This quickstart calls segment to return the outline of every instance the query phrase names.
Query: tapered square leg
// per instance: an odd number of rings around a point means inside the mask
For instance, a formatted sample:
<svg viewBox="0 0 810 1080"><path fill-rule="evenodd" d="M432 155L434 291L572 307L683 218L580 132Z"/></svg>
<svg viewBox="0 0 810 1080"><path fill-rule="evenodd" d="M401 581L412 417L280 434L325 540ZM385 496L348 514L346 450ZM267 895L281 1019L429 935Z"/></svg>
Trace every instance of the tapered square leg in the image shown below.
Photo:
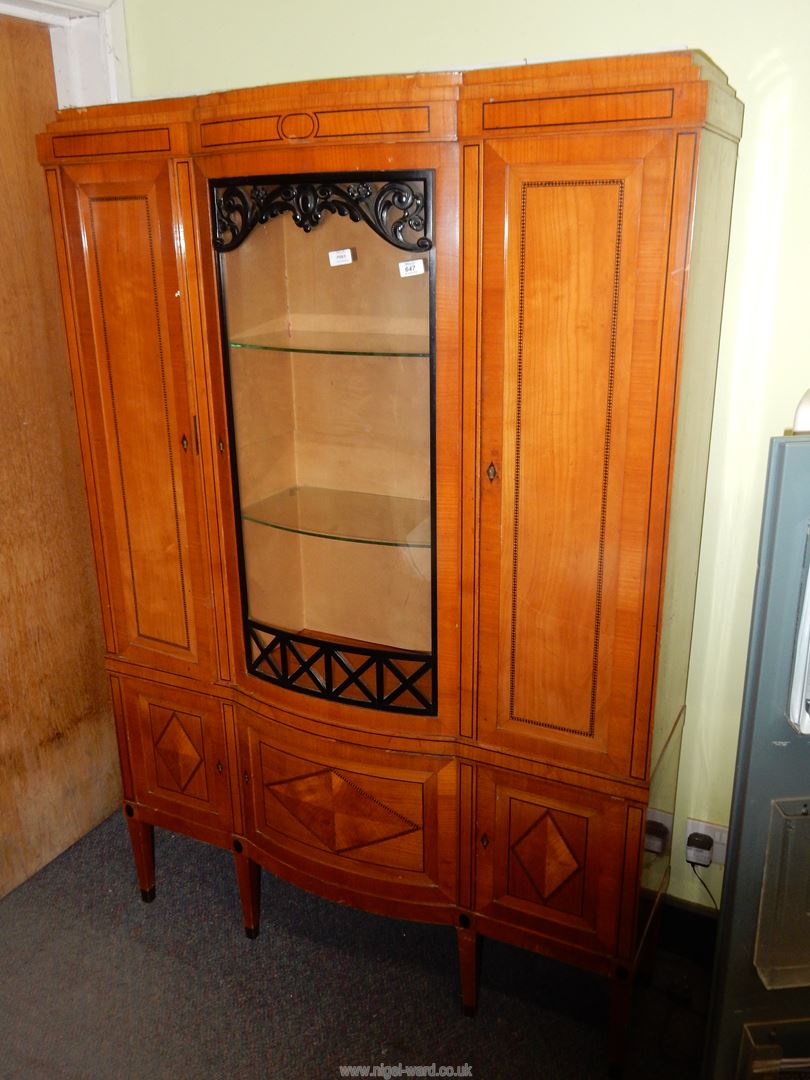
<svg viewBox="0 0 810 1080"><path fill-rule="evenodd" d="M244 854L233 852L246 935L250 938L258 937L260 918L260 866Z"/></svg>
<svg viewBox="0 0 810 1080"><path fill-rule="evenodd" d="M155 897L155 866L154 843L154 826L140 821L135 817L132 807L128 806L124 810L142 898L145 902L151 902Z"/></svg>
<svg viewBox="0 0 810 1080"><path fill-rule="evenodd" d="M478 974L480 951L480 942L478 934L473 929L462 927L457 927L457 935L462 1002L465 1014L469 1016L474 1015L477 1005Z"/></svg>

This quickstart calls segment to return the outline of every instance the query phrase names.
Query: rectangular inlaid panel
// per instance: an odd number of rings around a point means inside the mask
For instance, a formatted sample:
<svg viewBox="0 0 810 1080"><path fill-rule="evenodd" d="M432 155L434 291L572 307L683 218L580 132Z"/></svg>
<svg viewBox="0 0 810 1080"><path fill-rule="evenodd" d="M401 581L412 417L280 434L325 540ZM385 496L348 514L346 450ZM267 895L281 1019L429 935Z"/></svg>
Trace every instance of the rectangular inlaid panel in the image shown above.
<svg viewBox="0 0 810 1080"><path fill-rule="evenodd" d="M527 181L520 186L518 205L511 206L519 233L514 249L518 260L517 341L507 362L506 382L514 384L513 416L504 418L515 430L512 482L504 500L504 526L512 540L512 560L505 560L501 602L509 605L509 717L589 734L593 732L605 567L608 484L617 328L623 185L622 180Z"/></svg>
<svg viewBox="0 0 810 1080"><path fill-rule="evenodd" d="M200 127L200 138L202 147L211 147L224 146L236 143L248 143L268 141L277 141L280 137L278 126L279 119L278 115L240 118L202 123Z"/></svg>
<svg viewBox="0 0 810 1080"><path fill-rule="evenodd" d="M337 136L428 133L431 129L429 105L406 107L358 108L331 111L325 110L316 112L317 122L317 137L322 138L333 138Z"/></svg>
<svg viewBox="0 0 810 1080"><path fill-rule="evenodd" d="M89 199L90 273L95 275L100 317L99 372L106 410L105 425L113 447L110 466L120 486L126 558L130 572L136 634L142 638L187 649L192 646L186 592L187 571L182 533L181 481L177 456L180 452L180 433L173 430L169 402L172 395L168 334L159 299L159 236L148 196L135 194Z"/></svg>
<svg viewBox="0 0 810 1080"><path fill-rule="evenodd" d="M633 120L666 119L672 117L674 97L672 89L629 92L577 95L568 97L530 98L517 100L485 102L482 107L482 128L486 131L523 127L604 123Z"/></svg>
<svg viewBox="0 0 810 1080"><path fill-rule="evenodd" d="M171 149L171 130L165 126L160 128L98 133L54 136L52 142L54 157L58 159L85 157L96 155L128 155L133 153L166 152Z"/></svg>
<svg viewBox="0 0 810 1080"><path fill-rule="evenodd" d="M260 752L263 797L264 831L278 832L291 839L330 853L387 867L422 872L424 868L424 780L402 779L374 775L373 771L328 766L292 756L263 743Z"/></svg>

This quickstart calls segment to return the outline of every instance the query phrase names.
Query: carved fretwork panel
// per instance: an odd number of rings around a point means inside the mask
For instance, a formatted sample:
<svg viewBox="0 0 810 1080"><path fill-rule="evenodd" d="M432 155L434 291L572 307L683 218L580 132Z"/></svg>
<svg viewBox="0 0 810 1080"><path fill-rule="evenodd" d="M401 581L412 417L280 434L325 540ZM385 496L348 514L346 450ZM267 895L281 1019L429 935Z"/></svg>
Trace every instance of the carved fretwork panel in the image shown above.
<svg viewBox="0 0 810 1080"><path fill-rule="evenodd" d="M511 921L540 934L548 933L590 950L606 953L615 948L618 935L627 842L627 805L621 800L588 789L481 767L478 776L476 903L485 916Z"/></svg>

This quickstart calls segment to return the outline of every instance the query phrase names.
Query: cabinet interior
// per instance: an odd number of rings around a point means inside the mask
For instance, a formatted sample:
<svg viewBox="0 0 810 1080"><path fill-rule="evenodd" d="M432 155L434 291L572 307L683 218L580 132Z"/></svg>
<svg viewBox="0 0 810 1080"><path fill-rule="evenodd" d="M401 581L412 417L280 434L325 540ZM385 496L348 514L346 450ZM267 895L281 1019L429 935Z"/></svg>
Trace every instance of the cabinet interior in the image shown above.
<svg viewBox="0 0 810 1080"><path fill-rule="evenodd" d="M431 405L431 255L401 250L373 232L366 223L327 212L311 232L304 232L287 213L258 226L238 248L220 255L220 278L225 319L248 618L260 624L318 637L341 638L395 649L429 652L432 644Z"/></svg>

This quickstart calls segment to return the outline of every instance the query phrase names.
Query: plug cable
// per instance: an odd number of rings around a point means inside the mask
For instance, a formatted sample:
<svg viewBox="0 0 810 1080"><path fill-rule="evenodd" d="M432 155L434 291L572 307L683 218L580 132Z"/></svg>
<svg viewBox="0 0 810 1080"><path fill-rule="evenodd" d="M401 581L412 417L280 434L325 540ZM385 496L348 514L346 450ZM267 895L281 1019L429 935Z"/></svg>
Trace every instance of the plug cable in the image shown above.
<svg viewBox="0 0 810 1080"><path fill-rule="evenodd" d="M716 911L719 911L719 907L709 887L699 873L695 863L690 863L692 870L700 883L709 896Z"/></svg>

